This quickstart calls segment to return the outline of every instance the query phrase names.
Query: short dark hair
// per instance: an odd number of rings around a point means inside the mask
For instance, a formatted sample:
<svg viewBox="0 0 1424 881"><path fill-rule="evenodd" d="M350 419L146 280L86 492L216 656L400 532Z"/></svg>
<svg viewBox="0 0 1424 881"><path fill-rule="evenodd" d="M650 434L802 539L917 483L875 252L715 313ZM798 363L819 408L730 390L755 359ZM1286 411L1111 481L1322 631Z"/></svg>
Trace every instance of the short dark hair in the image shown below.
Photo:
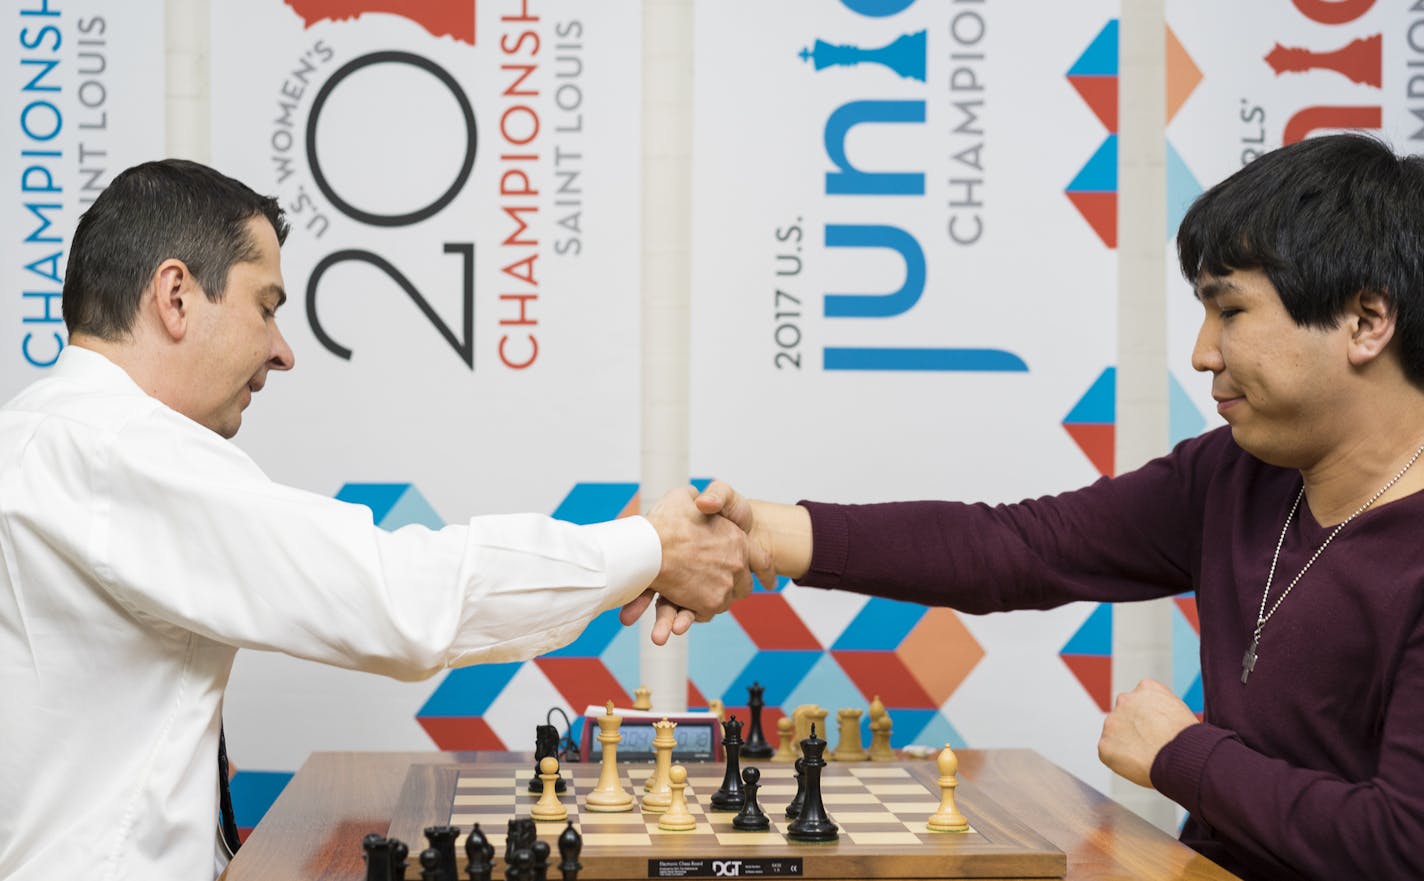
<svg viewBox="0 0 1424 881"><path fill-rule="evenodd" d="M1287 312L1298 325L1325 328L1335 327L1353 295L1365 290L1384 295L1396 317L1396 336L1405 374L1417 386L1424 387L1424 156L1397 156L1386 143L1360 132L1315 137L1264 154L1197 198L1184 217L1176 239L1181 273L1195 286L1203 273L1221 277L1234 270L1260 269L1274 285Z"/></svg>
<svg viewBox="0 0 1424 881"><path fill-rule="evenodd" d="M264 216L272 225L280 244L285 241L289 226L276 199L259 195L242 183L201 164L187 160L169 159L135 165L116 176L79 220L72 242L62 294L62 313L70 334L81 332L112 341L130 333L144 288L160 263L172 257L183 261L211 300L221 300L232 265L258 259L257 246L245 228L252 217Z"/></svg>

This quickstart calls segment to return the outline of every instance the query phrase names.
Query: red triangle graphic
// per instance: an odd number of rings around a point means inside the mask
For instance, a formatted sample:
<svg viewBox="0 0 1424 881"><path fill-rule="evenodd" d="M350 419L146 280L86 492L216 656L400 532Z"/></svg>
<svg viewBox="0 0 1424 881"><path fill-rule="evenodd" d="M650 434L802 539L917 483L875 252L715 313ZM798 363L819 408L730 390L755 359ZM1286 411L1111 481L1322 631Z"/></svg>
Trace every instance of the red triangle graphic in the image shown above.
<svg viewBox="0 0 1424 881"><path fill-rule="evenodd" d="M1067 191L1067 196L1099 236L1107 247L1115 249L1117 242L1117 192L1107 192Z"/></svg>
<svg viewBox="0 0 1424 881"><path fill-rule="evenodd" d="M1102 475L1111 477L1114 473L1114 462L1115 428L1114 424L1086 423L1064 423L1063 427Z"/></svg>
<svg viewBox="0 0 1424 881"><path fill-rule="evenodd" d="M1110 133L1118 133L1118 76L1078 75L1066 77L1071 84Z"/></svg>
<svg viewBox="0 0 1424 881"><path fill-rule="evenodd" d="M1111 705L1111 656L1087 655L1064 655L1059 656L1083 686L1089 695L1103 712L1109 712Z"/></svg>
<svg viewBox="0 0 1424 881"><path fill-rule="evenodd" d="M1175 597L1174 601L1181 612L1191 625L1196 632L1200 635L1200 627L1198 610L1195 596L1189 596Z"/></svg>
<svg viewBox="0 0 1424 881"><path fill-rule="evenodd" d="M455 750L504 750L509 749L488 724L481 717L440 717L416 716L417 720L426 731L439 749L448 751Z"/></svg>

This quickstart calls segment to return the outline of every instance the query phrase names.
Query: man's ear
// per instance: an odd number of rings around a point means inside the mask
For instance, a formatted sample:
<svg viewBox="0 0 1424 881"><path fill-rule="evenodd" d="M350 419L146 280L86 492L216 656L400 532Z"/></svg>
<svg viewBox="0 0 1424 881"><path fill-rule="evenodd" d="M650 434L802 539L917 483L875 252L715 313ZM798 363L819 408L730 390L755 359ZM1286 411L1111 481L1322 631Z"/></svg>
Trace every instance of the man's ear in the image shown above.
<svg viewBox="0 0 1424 881"><path fill-rule="evenodd" d="M1363 366L1383 353L1392 339L1396 328L1396 313L1388 296L1384 292L1366 290L1356 293L1346 308L1345 321L1350 331L1348 346L1348 356L1353 366Z"/></svg>
<svg viewBox="0 0 1424 881"><path fill-rule="evenodd" d="M196 282L184 262L175 258L171 258L162 262L155 271L146 295L160 324L172 341L177 342L185 336L190 315L191 297L198 293Z"/></svg>

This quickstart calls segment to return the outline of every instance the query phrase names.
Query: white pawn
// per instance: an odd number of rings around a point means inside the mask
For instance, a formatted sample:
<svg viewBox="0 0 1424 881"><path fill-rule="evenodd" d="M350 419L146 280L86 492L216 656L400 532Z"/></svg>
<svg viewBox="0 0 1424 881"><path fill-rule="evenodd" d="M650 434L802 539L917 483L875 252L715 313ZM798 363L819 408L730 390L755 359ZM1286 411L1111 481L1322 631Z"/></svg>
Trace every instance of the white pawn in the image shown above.
<svg viewBox="0 0 1424 881"><path fill-rule="evenodd" d="M559 822L567 819L568 813L567 808L557 797L557 782L559 778L559 764L557 758L549 755L541 760L539 767L539 779L544 783L540 797L529 813L534 820L541 822Z"/></svg>
<svg viewBox="0 0 1424 881"><path fill-rule="evenodd" d="M955 804L954 791L957 786L957 758L947 743L936 760L940 776L937 782L941 789L941 802L936 812L928 818L927 827L932 832L960 832L967 831L969 827L967 818L959 812Z"/></svg>
<svg viewBox="0 0 1424 881"><path fill-rule="evenodd" d="M606 703L606 715L596 718L600 729L598 739L602 747L602 760L600 777L594 789L585 799L585 806L589 811L610 813L631 811L634 804L634 796L622 788L617 763L617 745L622 739L619 729L623 717L614 714L612 700Z"/></svg>
<svg viewBox="0 0 1424 881"><path fill-rule="evenodd" d="M688 807L685 794L687 775L686 769L681 765L673 765L670 770L670 780L671 796L669 806L659 819L658 828L667 831L691 831L695 829L696 822Z"/></svg>

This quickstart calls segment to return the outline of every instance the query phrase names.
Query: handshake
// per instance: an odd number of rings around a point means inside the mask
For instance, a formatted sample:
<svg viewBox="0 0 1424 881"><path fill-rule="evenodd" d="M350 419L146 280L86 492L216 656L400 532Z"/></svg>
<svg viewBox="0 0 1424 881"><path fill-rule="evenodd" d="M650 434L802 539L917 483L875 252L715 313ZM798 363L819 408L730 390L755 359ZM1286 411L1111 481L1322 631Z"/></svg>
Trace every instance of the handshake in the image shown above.
<svg viewBox="0 0 1424 881"><path fill-rule="evenodd" d="M716 481L700 494L691 486L669 491L645 516L659 534L662 548L662 567L651 585L638 597L624 606L619 619L626 625L635 622L657 598L652 641L664 645L672 634L684 634L694 621L707 621L753 590L753 576L767 588L774 586L778 573L798 578L810 566L810 520L802 507L747 500L722 481Z"/></svg>

